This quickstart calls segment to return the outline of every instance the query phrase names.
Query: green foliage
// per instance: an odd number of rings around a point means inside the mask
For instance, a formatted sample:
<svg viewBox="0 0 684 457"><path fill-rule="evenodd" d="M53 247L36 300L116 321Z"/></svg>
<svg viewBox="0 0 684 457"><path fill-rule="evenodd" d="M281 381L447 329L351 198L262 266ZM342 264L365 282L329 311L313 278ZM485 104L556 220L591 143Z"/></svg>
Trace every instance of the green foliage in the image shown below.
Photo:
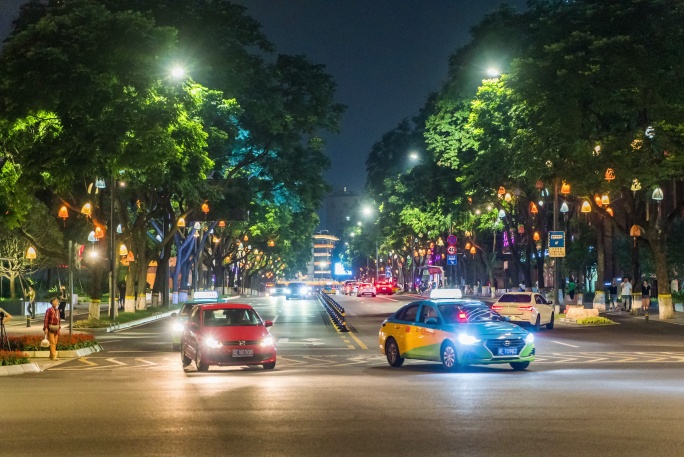
<svg viewBox="0 0 684 457"><path fill-rule="evenodd" d="M74 350L94 346L98 344L93 335L77 333L70 335L67 333L61 333L58 340L57 350ZM36 335L24 335L16 337L9 337L10 343L12 347L20 351L49 351L49 348L41 347L41 342L44 337L43 333Z"/></svg>
<svg viewBox="0 0 684 457"><path fill-rule="evenodd" d="M589 317L582 318L577 320L576 323L582 325L608 325L615 324L615 322L607 318L599 316L593 316Z"/></svg>

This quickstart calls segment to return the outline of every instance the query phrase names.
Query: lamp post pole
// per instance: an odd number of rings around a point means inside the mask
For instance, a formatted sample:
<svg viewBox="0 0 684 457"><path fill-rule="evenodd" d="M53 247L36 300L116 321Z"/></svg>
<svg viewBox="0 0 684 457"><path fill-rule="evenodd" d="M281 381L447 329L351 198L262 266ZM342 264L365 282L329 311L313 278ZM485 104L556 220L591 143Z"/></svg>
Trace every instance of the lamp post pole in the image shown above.
<svg viewBox="0 0 684 457"><path fill-rule="evenodd" d="M68 274L69 296L69 318L70 322L69 331L71 337L73 334L73 311L74 305L73 301L74 283L73 271L74 265L74 248L73 241L69 239L68 244Z"/></svg>
<svg viewBox="0 0 684 457"><path fill-rule="evenodd" d="M115 212L114 208L116 187L116 177L114 174L112 177L110 212L110 225L109 229L110 237L109 274L109 316L112 321L117 317L117 309L115 301L115 273L116 261L115 234L116 230L114 225L115 223L114 216Z"/></svg>
<svg viewBox="0 0 684 457"><path fill-rule="evenodd" d="M560 304L558 296L559 291L560 271L560 258L556 257L554 260L554 274L553 301L556 315L560 314ZM553 230L558 231L559 207L559 185L558 180L555 180L554 185L554 199L553 222Z"/></svg>
<svg viewBox="0 0 684 457"><path fill-rule="evenodd" d="M379 257L378 242L376 241L376 265L376 276L375 281L377 285L377 283L379 279Z"/></svg>

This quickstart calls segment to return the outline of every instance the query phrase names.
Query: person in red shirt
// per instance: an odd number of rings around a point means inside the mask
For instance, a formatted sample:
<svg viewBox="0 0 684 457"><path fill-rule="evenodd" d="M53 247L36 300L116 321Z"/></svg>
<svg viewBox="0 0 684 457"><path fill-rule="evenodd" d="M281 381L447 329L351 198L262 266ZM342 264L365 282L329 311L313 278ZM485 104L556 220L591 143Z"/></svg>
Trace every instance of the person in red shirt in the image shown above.
<svg viewBox="0 0 684 457"><path fill-rule="evenodd" d="M43 329L46 337L49 341L50 347L50 360L57 360L57 354L56 347L58 340L61 327L60 322L60 315L58 307L59 305L59 299L55 297L51 299L52 307L47 310L45 314Z"/></svg>

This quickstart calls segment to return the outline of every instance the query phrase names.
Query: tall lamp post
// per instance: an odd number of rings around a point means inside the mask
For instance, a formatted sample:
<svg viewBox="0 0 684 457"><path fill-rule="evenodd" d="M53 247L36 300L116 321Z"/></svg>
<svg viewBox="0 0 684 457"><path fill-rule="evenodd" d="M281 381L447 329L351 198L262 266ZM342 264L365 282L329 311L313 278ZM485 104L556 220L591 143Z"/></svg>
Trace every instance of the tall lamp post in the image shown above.
<svg viewBox="0 0 684 457"><path fill-rule="evenodd" d="M109 249L110 253L109 258L109 316L112 321L117 317L117 308L115 302L115 272L116 264L115 225L115 221L114 216L115 212L114 207L115 201L116 185L117 183L115 174L113 175L110 195L111 197L110 207L109 230L110 238L109 236L110 245Z"/></svg>

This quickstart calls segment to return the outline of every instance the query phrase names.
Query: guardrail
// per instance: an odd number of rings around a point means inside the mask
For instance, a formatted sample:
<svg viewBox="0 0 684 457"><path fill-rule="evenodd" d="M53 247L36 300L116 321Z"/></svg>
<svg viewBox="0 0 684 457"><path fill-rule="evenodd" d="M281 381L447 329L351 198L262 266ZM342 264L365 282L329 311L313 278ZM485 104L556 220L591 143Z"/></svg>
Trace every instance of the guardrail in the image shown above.
<svg viewBox="0 0 684 457"><path fill-rule="evenodd" d="M323 292L318 294L318 298L321 303L326 310L332 322L337 328L340 332L347 332L350 330L347 328L346 321L345 312L344 308L340 305L327 294Z"/></svg>

